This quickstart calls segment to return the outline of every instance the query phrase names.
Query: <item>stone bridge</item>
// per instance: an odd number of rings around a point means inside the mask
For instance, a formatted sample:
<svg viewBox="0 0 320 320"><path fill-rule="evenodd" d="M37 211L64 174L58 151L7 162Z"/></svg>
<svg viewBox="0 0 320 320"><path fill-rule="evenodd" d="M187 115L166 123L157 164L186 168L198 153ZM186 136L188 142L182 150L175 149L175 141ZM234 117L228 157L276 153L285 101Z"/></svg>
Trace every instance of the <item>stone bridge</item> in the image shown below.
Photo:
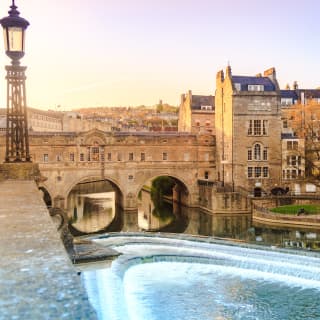
<svg viewBox="0 0 320 320"><path fill-rule="evenodd" d="M137 202L138 194L144 184L159 176L171 176L177 181L177 188L181 202L189 206L197 206L199 201L198 179L213 179L215 172L215 141L213 135L196 135L180 133L115 133L94 130L84 133L30 133L30 151L33 162L39 163L41 174L39 187L48 192L55 206L65 208L67 204L67 199L70 192L77 184L86 181L96 181L107 180L117 189L117 200L124 210L137 210ZM0 136L1 152L4 158L4 136Z"/></svg>

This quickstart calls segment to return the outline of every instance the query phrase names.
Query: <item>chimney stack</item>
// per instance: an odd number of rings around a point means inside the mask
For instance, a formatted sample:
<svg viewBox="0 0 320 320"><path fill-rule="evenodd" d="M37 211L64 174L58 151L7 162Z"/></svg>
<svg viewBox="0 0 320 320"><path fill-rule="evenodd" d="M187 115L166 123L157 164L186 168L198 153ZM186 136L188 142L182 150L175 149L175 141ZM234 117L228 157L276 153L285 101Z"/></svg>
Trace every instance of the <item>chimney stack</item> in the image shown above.
<svg viewBox="0 0 320 320"><path fill-rule="evenodd" d="M226 76L227 78L231 78L232 76L231 66L229 64L226 69Z"/></svg>
<svg viewBox="0 0 320 320"><path fill-rule="evenodd" d="M265 77L269 77L272 81L275 80L276 80L276 71L274 67L273 67L271 68L270 68L264 71L264 75Z"/></svg>
<svg viewBox="0 0 320 320"><path fill-rule="evenodd" d="M223 70L219 70L221 71L218 71L216 77L217 81L223 82L224 80L224 74Z"/></svg>

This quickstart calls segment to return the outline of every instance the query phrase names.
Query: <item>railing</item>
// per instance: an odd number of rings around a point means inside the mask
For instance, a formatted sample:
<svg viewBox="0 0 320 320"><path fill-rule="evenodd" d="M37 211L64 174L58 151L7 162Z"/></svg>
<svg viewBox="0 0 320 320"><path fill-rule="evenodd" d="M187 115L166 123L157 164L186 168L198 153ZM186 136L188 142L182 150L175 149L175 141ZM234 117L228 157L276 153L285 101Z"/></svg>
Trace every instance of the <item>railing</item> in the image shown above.
<svg viewBox="0 0 320 320"><path fill-rule="evenodd" d="M255 204L253 204L253 218L262 219L266 221L273 222L283 223L284 224L303 225L305 224L309 226L318 227L320 226L320 215L308 215L298 216L279 214L272 212L267 208L262 207L258 206Z"/></svg>
<svg viewBox="0 0 320 320"><path fill-rule="evenodd" d="M283 198L300 199L309 199L320 200L320 194L314 193L302 193L296 194L293 192L289 192L289 193L282 195L270 195L270 198Z"/></svg>

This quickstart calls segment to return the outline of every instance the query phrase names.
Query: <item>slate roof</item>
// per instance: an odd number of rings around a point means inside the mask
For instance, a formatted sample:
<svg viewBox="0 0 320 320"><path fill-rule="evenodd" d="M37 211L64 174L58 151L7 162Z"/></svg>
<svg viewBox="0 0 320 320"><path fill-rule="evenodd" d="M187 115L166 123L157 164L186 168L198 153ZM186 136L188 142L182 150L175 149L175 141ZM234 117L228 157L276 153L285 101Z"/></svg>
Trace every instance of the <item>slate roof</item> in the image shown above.
<svg viewBox="0 0 320 320"><path fill-rule="evenodd" d="M298 139L298 137L293 135L292 133L281 133L281 139L285 140L286 139Z"/></svg>
<svg viewBox="0 0 320 320"><path fill-rule="evenodd" d="M192 110L201 110L201 106L212 106L212 110L214 110L214 96L192 95L192 104L191 106Z"/></svg>
<svg viewBox="0 0 320 320"><path fill-rule="evenodd" d="M274 91L276 90L275 86L271 80L267 77L246 76L232 76L232 79L233 83L239 83L241 86L241 90L244 91L248 91L248 85L263 85L264 87L264 91Z"/></svg>
<svg viewBox="0 0 320 320"><path fill-rule="evenodd" d="M299 89L297 90L281 90L281 98L294 98L292 99L297 100L301 99L301 94L304 93L305 97L309 99L318 98L320 99L320 90L318 89Z"/></svg>
<svg viewBox="0 0 320 320"><path fill-rule="evenodd" d="M320 98L320 90L318 89L299 89L298 91L301 97L301 93L303 92L305 93L305 97L310 99L315 98Z"/></svg>
<svg viewBox="0 0 320 320"><path fill-rule="evenodd" d="M292 98L294 100L298 100L298 96L295 90L280 90L281 99L282 98Z"/></svg>

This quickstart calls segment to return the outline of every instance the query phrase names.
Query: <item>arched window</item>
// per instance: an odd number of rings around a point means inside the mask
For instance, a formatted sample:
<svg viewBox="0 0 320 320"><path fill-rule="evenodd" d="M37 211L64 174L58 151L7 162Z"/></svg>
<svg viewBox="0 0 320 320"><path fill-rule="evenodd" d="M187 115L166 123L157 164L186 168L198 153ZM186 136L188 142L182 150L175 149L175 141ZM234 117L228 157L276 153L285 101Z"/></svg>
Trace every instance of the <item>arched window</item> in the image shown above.
<svg viewBox="0 0 320 320"><path fill-rule="evenodd" d="M268 161L268 149L261 144L259 143L255 143L252 147L248 149L247 154L247 160L250 161Z"/></svg>
<svg viewBox="0 0 320 320"><path fill-rule="evenodd" d="M255 144L254 147L254 160L256 160L260 161L261 159L261 145L259 144Z"/></svg>
<svg viewBox="0 0 320 320"><path fill-rule="evenodd" d="M99 161L100 152L99 145L97 141L95 141L93 146L91 147L90 154L91 161Z"/></svg>

